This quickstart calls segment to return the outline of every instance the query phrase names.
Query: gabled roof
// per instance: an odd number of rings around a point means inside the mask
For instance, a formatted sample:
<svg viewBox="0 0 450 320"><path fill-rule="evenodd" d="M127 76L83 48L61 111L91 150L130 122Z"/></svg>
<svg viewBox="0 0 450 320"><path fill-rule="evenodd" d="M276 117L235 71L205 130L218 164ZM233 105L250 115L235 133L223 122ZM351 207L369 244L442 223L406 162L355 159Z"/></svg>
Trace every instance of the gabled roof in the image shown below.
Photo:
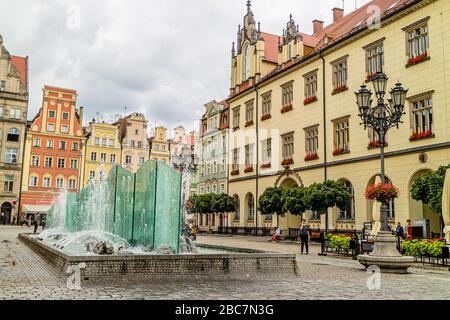
<svg viewBox="0 0 450 320"><path fill-rule="evenodd" d="M263 32L261 32L261 35L264 40L265 44L265 55L264 60L275 63L279 62L278 61L278 40L279 36Z"/></svg>
<svg viewBox="0 0 450 320"><path fill-rule="evenodd" d="M11 55L11 60L13 64L18 71L20 75L20 79L22 84L26 87L28 82L27 76L28 72L27 67L27 62L28 58L27 57L23 57Z"/></svg>

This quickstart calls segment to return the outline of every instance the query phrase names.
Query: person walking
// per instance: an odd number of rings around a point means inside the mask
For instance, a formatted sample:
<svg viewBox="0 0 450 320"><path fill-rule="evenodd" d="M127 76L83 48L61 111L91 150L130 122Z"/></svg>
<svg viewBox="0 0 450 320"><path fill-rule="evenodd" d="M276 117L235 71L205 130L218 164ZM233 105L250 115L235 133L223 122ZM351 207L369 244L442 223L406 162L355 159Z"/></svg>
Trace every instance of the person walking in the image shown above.
<svg viewBox="0 0 450 320"><path fill-rule="evenodd" d="M401 239L404 239L405 237L405 232L403 227L400 222L398 222L397 227L395 233L395 234L397 238L397 248L400 253L401 250Z"/></svg>
<svg viewBox="0 0 450 320"><path fill-rule="evenodd" d="M41 216L39 212L37 212L35 216L34 223L34 234L38 233L37 232L37 230L41 220Z"/></svg>
<svg viewBox="0 0 450 320"><path fill-rule="evenodd" d="M307 226L306 225L306 220L304 219L302 219L299 232L301 244L301 253L303 256L304 252L304 248L306 248L306 255L308 255L309 251L308 243L309 239L309 231Z"/></svg>

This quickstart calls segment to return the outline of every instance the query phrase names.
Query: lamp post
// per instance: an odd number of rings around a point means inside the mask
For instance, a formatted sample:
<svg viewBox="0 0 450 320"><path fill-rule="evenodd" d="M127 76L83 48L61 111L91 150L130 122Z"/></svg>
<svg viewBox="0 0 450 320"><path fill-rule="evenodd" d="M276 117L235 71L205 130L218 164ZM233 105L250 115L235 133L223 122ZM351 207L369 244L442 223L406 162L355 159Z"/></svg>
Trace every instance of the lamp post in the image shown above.
<svg viewBox="0 0 450 320"><path fill-rule="evenodd" d="M402 123L401 118L405 114L404 110L406 98L408 90L403 88L401 83L397 83L394 88L390 90L390 98L385 103L386 90L388 78L384 73L378 72L372 81L375 93L376 101L376 105L372 107L372 92L363 84L359 91L355 93L360 116L365 129L370 128L378 135L380 144L381 180L382 184L386 183L384 157L384 150L386 143L385 138L389 129L394 127L399 128L399 124ZM362 255L358 256L358 261L362 264L367 267L374 265L378 266L383 272L400 273L407 273L407 269L413 262L413 257L403 257L396 248L396 239L389 230L388 225L388 216L389 208L387 203L382 203L380 210L381 225L379 231L375 238L374 249L370 255Z"/></svg>

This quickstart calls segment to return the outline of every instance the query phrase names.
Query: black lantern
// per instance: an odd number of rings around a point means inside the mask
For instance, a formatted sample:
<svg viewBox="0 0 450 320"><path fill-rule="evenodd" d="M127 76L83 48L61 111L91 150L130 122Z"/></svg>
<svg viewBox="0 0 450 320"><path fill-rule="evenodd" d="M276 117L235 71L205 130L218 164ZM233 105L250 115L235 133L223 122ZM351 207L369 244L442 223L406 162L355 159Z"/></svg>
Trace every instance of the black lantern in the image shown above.
<svg viewBox="0 0 450 320"><path fill-rule="evenodd" d="M362 115L367 114L368 111L371 105L372 101L371 96L372 98L372 93L371 91L367 89L366 85L362 85L359 91L355 92L359 109L360 114Z"/></svg>
<svg viewBox="0 0 450 320"><path fill-rule="evenodd" d="M406 101L406 97L408 90L406 90L402 87L401 83L397 83L395 87L390 92L393 105L396 109L398 109L402 112L403 112L405 103Z"/></svg>
<svg viewBox="0 0 450 320"><path fill-rule="evenodd" d="M383 97L386 91L387 84L388 78L384 73L380 72L378 72L372 82L376 93L379 97Z"/></svg>

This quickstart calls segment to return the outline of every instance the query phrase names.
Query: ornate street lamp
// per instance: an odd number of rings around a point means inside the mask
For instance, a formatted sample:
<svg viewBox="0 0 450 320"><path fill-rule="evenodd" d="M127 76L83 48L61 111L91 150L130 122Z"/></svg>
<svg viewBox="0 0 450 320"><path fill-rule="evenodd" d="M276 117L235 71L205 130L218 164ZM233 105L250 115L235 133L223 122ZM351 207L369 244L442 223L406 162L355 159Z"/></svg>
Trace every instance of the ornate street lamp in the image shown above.
<svg viewBox="0 0 450 320"><path fill-rule="evenodd" d="M405 114L404 109L407 94L408 90L403 88L399 82L390 92L391 97L386 104L385 99L387 83L389 79L383 72L377 73L372 82L374 87L377 104L372 107L372 92L363 84L359 91L355 93L360 117L365 129L369 128L374 130L378 135L380 144L381 176L381 181L384 185L386 181L385 175L384 150L386 144L385 138L389 129L394 127L399 128L399 124L402 123L401 118ZM362 255L358 256L358 260L367 267L371 265L377 265L382 270L393 272L405 273L413 261L408 257L402 257L396 248L396 242L395 238L389 230L388 225L388 218L389 208L387 203L383 203L380 210L381 220L381 226L380 231L376 236L374 249L371 255Z"/></svg>

